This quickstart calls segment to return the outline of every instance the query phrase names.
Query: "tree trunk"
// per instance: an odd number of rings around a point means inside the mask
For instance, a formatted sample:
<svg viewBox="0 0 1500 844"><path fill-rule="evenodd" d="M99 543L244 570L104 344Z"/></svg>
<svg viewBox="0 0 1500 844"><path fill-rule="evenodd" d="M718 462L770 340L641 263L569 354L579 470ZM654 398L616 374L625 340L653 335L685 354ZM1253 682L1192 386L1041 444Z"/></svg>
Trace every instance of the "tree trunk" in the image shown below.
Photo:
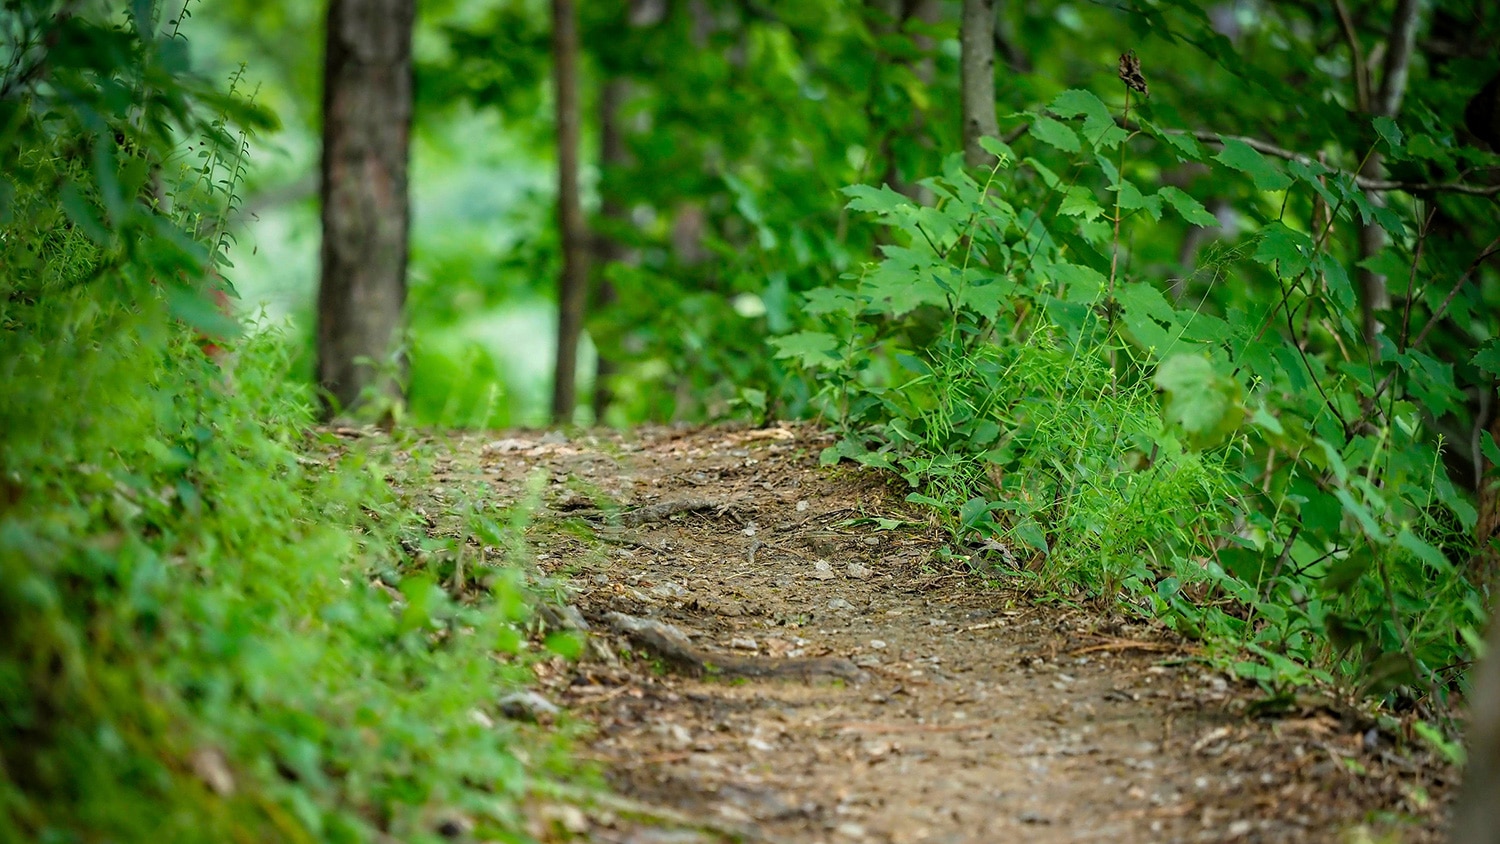
<svg viewBox="0 0 1500 844"><path fill-rule="evenodd" d="M1492 548L1492 542L1500 542L1500 470L1486 458L1481 447L1476 450L1478 485L1478 516L1476 527L1474 560L1471 564L1471 579L1476 585L1500 595L1500 549ZM1488 434L1500 445L1500 405L1500 397L1492 393L1489 402L1484 402L1492 407Z"/></svg>
<svg viewBox="0 0 1500 844"><path fill-rule="evenodd" d="M978 145L981 137L998 135L994 78L994 59L996 22L992 0L964 0L960 30L961 62L961 91L965 161L970 167L990 164L993 158Z"/></svg>
<svg viewBox="0 0 1500 844"><path fill-rule="evenodd" d="M328 415L357 406L372 389L398 402L401 398L402 362L398 359L402 314L405 299L409 225L408 180L409 141L413 99L411 50L415 0L331 0L327 21L323 109L321 281L318 300L317 373Z"/></svg>
<svg viewBox="0 0 1500 844"><path fill-rule="evenodd" d="M1487 653L1472 676L1467 731L1467 764L1459 800L1454 813L1450 844L1500 844L1500 624L1496 624L1497 616L1492 610Z"/></svg>
<svg viewBox="0 0 1500 844"><path fill-rule="evenodd" d="M1387 41L1380 88L1367 109L1372 116L1395 117L1399 112L1407 85L1410 63L1421 12L1420 0L1399 0ZM1378 339L1382 329L1376 312L1390 307L1387 279L1382 274L1360 267L1358 274L1364 338L1372 356L1379 357ZM1358 239L1361 261L1372 257L1386 246L1386 233L1380 225L1372 221L1361 225ZM1382 155L1376 151L1367 157L1360 171L1360 175L1379 179L1385 176ZM1374 206L1385 206L1386 198L1381 192L1369 191L1366 198Z"/></svg>
<svg viewBox="0 0 1500 844"><path fill-rule="evenodd" d="M629 86L625 78L615 77L605 84L600 99L601 164L603 172L601 182L601 215L610 227L621 228L628 224L628 212L617 183L623 169L629 162L621 124L620 109L626 98ZM595 289L594 309L598 313L616 301L616 291L603 272L610 265L628 260L630 253L611 233L599 232L594 239L596 269L600 273ZM595 422L601 422L613 398L609 380L615 371L613 356L617 350L605 346L600 337L595 339L598 355L592 402Z"/></svg>
<svg viewBox="0 0 1500 844"><path fill-rule="evenodd" d="M571 423L576 403L576 378L578 346L586 309L588 242L579 186L580 118L578 74L579 42L573 0L553 0L553 41L558 173L558 221L562 253L562 268L558 289L559 311L555 374L551 408L554 423Z"/></svg>
<svg viewBox="0 0 1500 844"><path fill-rule="evenodd" d="M1459 802L1455 811L1451 839L1452 844L1500 844L1500 623L1500 603L1492 607L1487 653L1470 677L1469 717L1466 737L1468 761ZM1500 597L1496 573L1500 557L1490 543L1500 538L1500 477L1496 476L1495 467L1482 453L1478 456L1479 494L1479 517L1476 529L1476 546L1470 574L1476 584ZM1500 443L1500 411L1495 411L1488 431Z"/></svg>

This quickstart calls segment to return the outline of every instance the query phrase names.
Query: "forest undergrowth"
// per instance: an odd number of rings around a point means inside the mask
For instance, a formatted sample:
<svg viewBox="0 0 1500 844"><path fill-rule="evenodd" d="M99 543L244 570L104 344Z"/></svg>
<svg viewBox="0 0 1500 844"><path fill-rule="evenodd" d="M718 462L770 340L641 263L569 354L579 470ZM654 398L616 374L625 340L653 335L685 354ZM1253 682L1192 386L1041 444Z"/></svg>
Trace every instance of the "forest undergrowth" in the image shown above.
<svg viewBox="0 0 1500 844"><path fill-rule="evenodd" d="M1410 316L1368 348L1361 337L1359 304L1345 263L1354 247L1336 236L1363 219L1387 228L1391 244L1377 260L1416 279L1437 278L1417 298L1458 292L1477 264L1430 266L1419 206L1372 207L1351 174L1309 160L1277 161L1233 138L1199 140L1153 122L1147 105L1118 116L1091 92L1070 89L1045 108L1014 116L1019 148L987 139L994 166L975 174L954 155L941 176L921 183L934 201L923 204L887 188L848 188L850 210L874 215L890 234L881 259L805 295L806 309L822 326L772 339L777 351L822 385L814 401L844 435L824 462L848 459L898 472L950 525L953 551L977 571L1062 600L1115 599L1206 644L1218 662L1284 700L1308 684L1337 689L1351 704L1411 709L1443 725L1485 618L1481 594L1466 572L1482 571L1472 503L1449 477L1442 415L1455 408L1465 367L1439 364L1432 334L1455 296L1440 300L1422 325ZM1200 166L1244 191L1255 218L1241 242L1213 250L1200 265L1205 294L1181 300L1131 266L1130 244L1158 225L1218 225L1202 203L1179 188L1136 182L1159 165L1134 162L1140 150ZM1371 146L1394 158L1409 154L1399 128L1377 119ZM1468 362L1469 371L1494 369L1492 342ZM1450 754L1462 752L1430 724L1427 734ZM1488 433L1475 433L1486 455L1500 453Z"/></svg>
<svg viewBox="0 0 1500 844"><path fill-rule="evenodd" d="M185 69L180 35L136 20L120 25L79 17L65 23L67 39L92 49L52 55L48 84L0 103L5 167L0 189L0 598L0 841L300 841L441 840L439 810L458 812L479 832L506 835L518 828L521 800L568 768L565 736L500 717L496 700L529 677L523 626L531 604L515 566L493 566L472 575L484 587L464 603L449 596L440 574L464 541L433 539L402 488L424 483L422 455L373 454L313 428L320 408L313 390L291 375L294 347L275 329L243 336L215 305L234 240L225 230L244 171L248 132L268 123L244 92L199 79ZM486 520L474 528L493 538L511 530Z"/></svg>

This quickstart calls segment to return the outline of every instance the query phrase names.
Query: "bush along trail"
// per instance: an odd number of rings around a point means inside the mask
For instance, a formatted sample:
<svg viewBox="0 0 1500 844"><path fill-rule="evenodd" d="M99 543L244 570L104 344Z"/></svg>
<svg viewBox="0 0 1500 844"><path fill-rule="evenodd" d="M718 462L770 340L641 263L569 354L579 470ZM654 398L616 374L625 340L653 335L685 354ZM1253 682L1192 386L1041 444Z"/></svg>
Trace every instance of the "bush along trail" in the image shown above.
<svg viewBox="0 0 1500 844"><path fill-rule="evenodd" d="M757 429L644 430L636 434L461 436L421 444L433 467L430 488L410 490L424 512L451 514L433 521L434 535L457 539L469 524L525 524L525 550L544 598L532 631L539 641L574 638L577 660L556 656L533 664L537 686L506 704L515 719L579 726L578 755L603 770L612 794L535 801L527 823L538 839L612 842L785 841L805 842L1222 841L1437 840L1455 772L1406 722L1376 716L1327 694L1274 695L1225 671L1225 658L1107 601L1038 601L1031 578L976 574L924 507L908 503L887 472L817 465L833 438L808 425ZM456 598L481 594L488 559L514 559L515 548L488 547L475 535L464 558L436 565Z"/></svg>

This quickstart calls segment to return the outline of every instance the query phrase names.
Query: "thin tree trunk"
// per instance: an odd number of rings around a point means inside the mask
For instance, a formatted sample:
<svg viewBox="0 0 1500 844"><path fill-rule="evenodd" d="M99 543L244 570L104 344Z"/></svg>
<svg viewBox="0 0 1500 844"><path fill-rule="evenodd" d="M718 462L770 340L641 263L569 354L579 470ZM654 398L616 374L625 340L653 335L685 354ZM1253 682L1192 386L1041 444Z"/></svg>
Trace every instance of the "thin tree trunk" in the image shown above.
<svg viewBox="0 0 1500 844"><path fill-rule="evenodd" d="M1500 624L1496 623L1500 606L1491 615L1487 653L1472 676L1467 731L1467 764L1459 800L1454 813L1450 844L1500 844Z"/></svg>
<svg viewBox="0 0 1500 844"><path fill-rule="evenodd" d="M628 95L629 84L624 78L616 77L605 84L600 100L601 162L603 173L601 184L601 215L611 227L622 227L628 224L628 213L617 184L621 169L629 163L621 123L620 109ZM595 291L594 309L597 313L615 302L617 297L614 287L604 275L604 270L610 265L628 260L631 253L612 235L601 231L595 238L595 258L599 276ZM610 379L616 369L612 356L615 351L596 339L598 354L592 404L596 423L602 420L613 398Z"/></svg>
<svg viewBox="0 0 1500 844"><path fill-rule="evenodd" d="M1369 106L1371 116L1395 117L1399 113L1409 77L1411 59L1421 12L1421 0L1399 0L1387 42L1380 87ZM1378 338L1382 330L1376 312L1390 307L1390 303L1386 277L1382 274L1360 267L1358 275L1364 338L1373 357L1379 354ZM1386 246L1386 233L1379 224L1372 221L1361 225L1359 239L1361 262L1380 252ZM1375 178L1384 178L1383 156L1377 152L1369 155L1360 170L1360 175ZM1366 197L1373 206L1382 207L1387 203L1384 193L1370 190Z"/></svg>
<svg viewBox="0 0 1500 844"><path fill-rule="evenodd" d="M1476 585L1500 594L1500 549L1492 547L1492 543L1500 543L1500 471L1485 457L1482 446L1476 449L1478 505L1475 539L1476 543L1474 559L1471 564L1471 579ZM1500 445L1500 404L1500 394L1491 392L1489 401L1480 403L1482 407L1489 405L1489 436Z"/></svg>
<svg viewBox="0 0 1500 844"><path fill-rule="evenodd" d="M323 110L321 283L318 296L317 373L328 415L357 406L371 389L399 402L404 363L398 359L402 314L405 299L409 224L408 179L409 142L413 99L411 50L415 0L331 0L327 21Z"/></svg>
<svg viewBox="0 0 1500 844"><path fill-rule="evenodd" d="M978 145L981 137L998 135L994 78L994 60L996 21L992 0L964 0L960 30L961 62L961 92L965 162L970 166L981 166L989 163L993 158Z"/></svg>
<svg viewBox="0 0 1500 844"><path fill-rule="evenodd" d="M559 308L555 375L552 399L552 418L557 423L571 422L576 404L576 378L578 345L586 309L588 242L579 186L580 114L578 86L578 35L573 0L553 0L553 40L558 172L558 220L563 261L558 290Z"/></svg>

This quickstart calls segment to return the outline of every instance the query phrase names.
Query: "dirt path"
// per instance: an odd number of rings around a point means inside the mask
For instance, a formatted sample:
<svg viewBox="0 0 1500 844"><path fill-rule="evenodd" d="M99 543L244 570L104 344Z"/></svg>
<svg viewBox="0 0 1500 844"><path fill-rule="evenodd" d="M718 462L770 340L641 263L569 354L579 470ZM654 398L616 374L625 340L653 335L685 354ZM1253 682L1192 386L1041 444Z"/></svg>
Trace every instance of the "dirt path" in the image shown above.
<svg viewBox="0 0 1500 844"><path fill-rule="evenodd" d="M570 583L570 599L603 643L604 660L548 664L541 673L546 696L597 727L579 749L601 763L619 794L692 820L686 827L632 817L618 808L555 816L549 838L568 828L582 840L639 844L740 839L796 842L1217 841L1438 840L1452 773L1419 751L1396 749L1393 736L1319 706L1303 705L1274 719L1250 717L1258 693L1209 670L1191 648L1153 628L1089 609L1031 604L1012 588L985 584L935 553L944 539L873 472L816 468L823 439L810 427L758 430L646 431L627 437L600 434L571 442L538 434L462 439L439 448L440 483L485 486L500 506L524 497L528 474L545 469L541 509L530 533L539 568ZM769 668L772 676L745 678L716 664L700 678L642 642L610 631L610 613L675 625L698 652ZM858 674L774 669L810 658L850 661Z"/></svg>

